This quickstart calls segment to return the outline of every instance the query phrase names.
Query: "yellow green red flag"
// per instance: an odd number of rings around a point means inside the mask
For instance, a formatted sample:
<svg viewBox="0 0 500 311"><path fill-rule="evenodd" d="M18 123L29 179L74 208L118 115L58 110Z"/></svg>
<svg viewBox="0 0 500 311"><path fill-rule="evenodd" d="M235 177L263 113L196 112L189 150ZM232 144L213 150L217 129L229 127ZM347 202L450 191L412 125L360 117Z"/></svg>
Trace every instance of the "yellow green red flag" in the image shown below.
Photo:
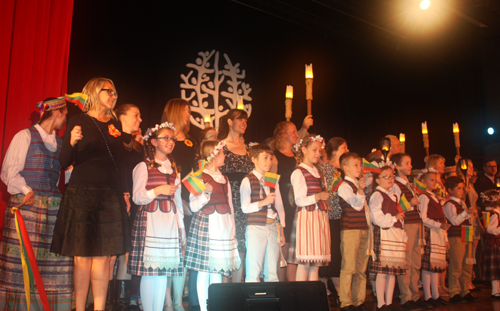
<svg viewBox="0 0 500 311"><path fill-rule="evenodd" d="M474 227L472 226L462 226L461 230L461 241L464 242L472 242L473 240L474 231Z"/></svg>

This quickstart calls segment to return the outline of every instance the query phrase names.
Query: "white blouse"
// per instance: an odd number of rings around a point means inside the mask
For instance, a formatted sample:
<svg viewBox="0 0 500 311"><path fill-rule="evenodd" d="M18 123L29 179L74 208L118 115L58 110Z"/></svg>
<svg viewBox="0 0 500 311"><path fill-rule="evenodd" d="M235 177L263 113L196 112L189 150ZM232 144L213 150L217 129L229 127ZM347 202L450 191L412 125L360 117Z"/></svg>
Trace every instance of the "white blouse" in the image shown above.
<svg viewBox="0 0 500 311"><path fill-rule="evenodd" d="M489 224L487 230L486 230L488 234L495 235L499 235L500 233L500 227L498 227L498 217L497 213L493 213L492 211ZM500 212L500 207L499 209L498 207L494 209L498 212Z"/></svg>
<svg viewBox="0 0 500 311"><path fill-rule="evenodd" d="M20 131L14 136L5 155L1 171L1 179L7 186L7 190L11 195L16 194L26 194L32 190L26 183L25 179L20 174L24 169L27 154L31 141L31 136L29 128ZM33 126L38 130L46 148L51 152L55 152L57 149L57 143L55 131L50 134L46 133L44 129L38 124ZM70 178L72 169L65 171L65 182L67 183Z"/></svg>
<svg viewBox="0 0 500 311"><path fill-rule="evenodd" d="M391 227L398 221L395 216L393 216L389 213L384 213L382 210L382 204L384 199L381 193L374 191L370 198L369 204L372 223L382 228L386 228ZM388 195L393 201L397 203L397 198L395 194L391 190L387 191L378 185L376 189Z"/></svg>
<svg viewBox="0 0 500 311"><path fill-rule="evenodd" d="M314 195L307 196L307 184L305 178L300 169L295 169L291 175L291 183L293 187L295 202L298 207L303 207L308 206L314 204L316 209L318 208L316 199ZM320 179L320 175L318 171L315 167L310 167L304 164L305 163L300 163L299 166L305 169L315 177Z"/></svg>
<svg viewBox="0 0 500 311"><path fill-rule="evenodd" d="M451 203L447 202L444 206L444 213L446 217L450 222L452 225L456 226L460 224L465 220L470 219L470 216L465 209L465 207L463 212L457 215L457 211L455 205ZM461 200L451 196L450 199L455 201L463 206L465 205Z"/></svg>
<svg viewBox="0 0 500 311"><path fill-rule="evenodd" d="M145 205L150 203L157 197L154 192L154 189L149 190L145 189L148 181L148 169L145 162L138 163L133 171L133 195L132 197L135 204L140 205ZM177 188L174 195L174 203L177 208L177 214L179 228L184 228L184 220L183 222L184 214L181 193L180 178L180 174L178 174L174 184ZM172 174L173 170L169 160L161 161L155 158L155 162L159 164L158 170L164 174Z"/></svg>
<svg viewBox="0 0 500 311"><path fill-rule="evenodd" d="M342 183L338 189L338 196L345 200L348 203L357 211L361 211L363 209L366 197L365 195L362 195L358 193L359 192L354 193L352 188L346 183ZM351 182L358 188L359 188L357 180L347 176L346 175L345 179Z"/></svg>
<svg viewBox="0 0 500 311"><path fill-rule="evenodd" d="M420 215L424 225L430 228L438 229L441 227L441 223L437 221L428 218L427 215L428 207L430 200L427 195L423 194L422 193L419 197L419 205ZM438 199L437 198L433 193L427 191L427 194L429 194L432 200L439 204L439 206L441 206Z"/></svg>

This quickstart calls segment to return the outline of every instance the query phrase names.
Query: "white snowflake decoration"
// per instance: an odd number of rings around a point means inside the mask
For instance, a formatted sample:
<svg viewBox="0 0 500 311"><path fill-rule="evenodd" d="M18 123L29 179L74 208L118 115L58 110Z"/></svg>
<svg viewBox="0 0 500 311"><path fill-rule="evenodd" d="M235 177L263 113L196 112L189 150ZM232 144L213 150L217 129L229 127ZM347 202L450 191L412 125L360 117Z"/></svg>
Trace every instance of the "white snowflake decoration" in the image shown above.
<svg viewBox="0 0 500 311"><path fill-rule="evenodd" d="M186 100L191 104L191 113L190 122L201 129L205 128L204 120L205 116L209 115L211 120L210 125L219 128L219 118L225 115L231 109L237 108L238 101L241 96L244 102L244 109L250 117L252 109L251 100L253 99L248 95L252 90L249 84L242 81L246 76L245 71L239 68L239 63L233 64L226 53L222 54L226 62L220 70L219 57L219 51L212 50L198 53L199 57L195 61L195 63L189 63L185 66L191 69L187 75L181 74L182 83L180 84L181 90L181 97Z"/></svg>

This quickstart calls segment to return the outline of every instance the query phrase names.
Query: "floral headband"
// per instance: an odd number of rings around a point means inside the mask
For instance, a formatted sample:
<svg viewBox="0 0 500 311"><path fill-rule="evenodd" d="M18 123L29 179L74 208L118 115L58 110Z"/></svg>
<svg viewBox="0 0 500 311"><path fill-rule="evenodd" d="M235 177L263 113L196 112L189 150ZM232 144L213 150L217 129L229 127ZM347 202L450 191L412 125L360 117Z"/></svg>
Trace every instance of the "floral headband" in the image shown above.
<svg viewBox="0 0 500 311"><path fill-rule="evenodd" d="M144 142L145 141L148 141L153 134L157 131L161 129L167 128L170 129L175 132L176 129L175 128L172 123L166 122L163 123L159 125L157 123L156 126L148 129L143 137Z"/></svg>
<svg viewBox="0 0 500 311"><path fill-rule="evenodd" d="M388 160L387 161L381 160L380 162L376 162L376 165L380 168L387 166L389 166L394 171L396 168L395 164L392 161Z"/></svg>
<svg viewBox="0 0 500 311"><path fill-rule="evenodd" d="M217 156L224 146L226 146L226 142L225 141L221 141L214 147L214 151L213 149L208 157L207 156L206 163L209 163Z"/></svg>
<svg viewBox="0 0 500 311"><path fill-rule="evenodd" d="M322 144L322 148L326 147L325 146L325 142L324 138L323 138L319 135L318 135L314 137L309 137L308 140L310 142L319 142ZM298 152L301 146L305 145L305 141L302 139L300 139L299 143L294 145L294 148L296 152Z"/></svg>
<svg viewBox="0 0 500 311"><path fill-rule="evenodd" d="M417 179L420 180L421 180L422 176L427 173L434 173L438 174L439 172L439 171L433 168L428 168L421 170L416 176Z"/></svg>
<svg viewBox="0 0 500 311"><path fill-rule="evenodd" d="M494 190L489 190L491 191L482 192L480 195L480 196L483 201L490 202L498 202L500 199L500 194L498 191Z"/></svg>

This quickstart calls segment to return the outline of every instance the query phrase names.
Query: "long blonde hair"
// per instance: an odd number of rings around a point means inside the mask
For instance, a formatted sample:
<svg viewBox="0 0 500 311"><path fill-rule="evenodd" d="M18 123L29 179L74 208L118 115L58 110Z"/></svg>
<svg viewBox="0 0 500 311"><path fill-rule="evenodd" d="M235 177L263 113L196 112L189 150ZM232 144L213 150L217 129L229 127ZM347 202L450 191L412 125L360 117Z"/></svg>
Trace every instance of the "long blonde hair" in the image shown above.
<svg viewBox="0 0 500 311"><path fill-rule="evenodd" d="M162 115L161 122L162 123L167 121L173 124L176 130L176 135L182 132L187 139L188 133L190 129L190 120L186 126L184 123L184 110L187 105L189 108L189 104L186 100L179 98L175 98L170 100L169 100L165 106L164 110Z"/></svg>
<svg viewBox="0 0 500 311"><path fill-rule="evenodd" d="M95 77L90 79L84 87L82 92L88 96L83 112L86 112L94 110L98 113L101 108L99 94L103 87L105 82L111 83L114 88L114 84L111 79L100 77ZM112 106L112 109L106 109L105 112L106 115L114 119L117 119Z"/></svg>

